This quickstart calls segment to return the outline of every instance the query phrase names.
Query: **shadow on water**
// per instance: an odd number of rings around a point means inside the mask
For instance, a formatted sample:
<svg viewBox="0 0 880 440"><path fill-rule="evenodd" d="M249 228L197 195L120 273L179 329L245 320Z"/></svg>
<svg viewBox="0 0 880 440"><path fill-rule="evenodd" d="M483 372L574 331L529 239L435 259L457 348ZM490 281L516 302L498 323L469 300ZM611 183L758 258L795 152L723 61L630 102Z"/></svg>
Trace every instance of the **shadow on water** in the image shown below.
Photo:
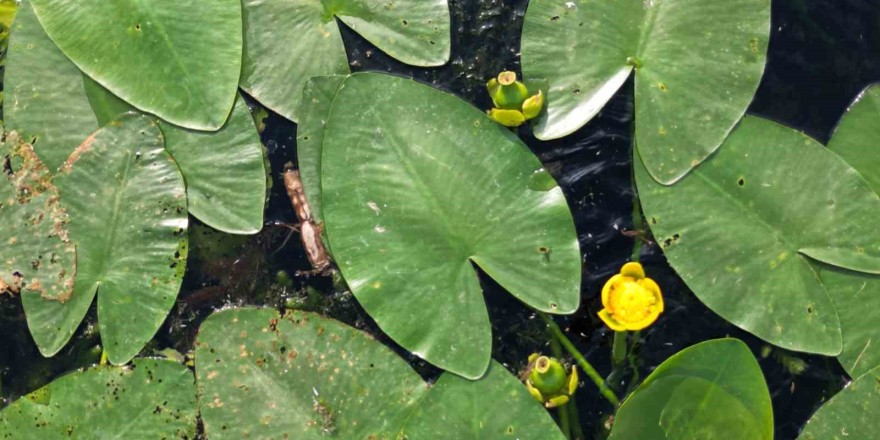
<svg viewBox="0 0 880 440"><path fill-rule="evenodd" d="M863 0L775 0L767 70L749 112L793 126L824 142L848 104L864 86L880 79L880 2ZM633 240L620 232L631 228L631 147L634 112L631 80L587 126L567 138L550 142L537 141L525 128L518 133L559 182L573 211L583 256L583 307L576 315L559 319L575 343L603 374L609 372L610 335L598 319L600 285L631 255ZM428 379L437 377L439 371L405 352L384 336L343 287L335 286L330 278L302 274L309 266L298 240L285 226L269 226L252 238L236 238L211 231L193 219L192 248L205 249L192 255L179 301L148 350L171 347L184 352L190 349L199 323L216 308L231 305L256 304L278 307L291 302L329 315L374 334L406 358ZM706 339L732 335L747 342L759 359L773 398L777 439L794 439L810 415L845 383L847 376L833 359L770 350L763 342L729 324L702 305L669 266L657 246L645 246L641 258L649 274L663 287L668 309L656 324L641 334L637 371L642 378L675 352ZM453 22L452 62L440 68L416 68L398 63L342 25L351 68L355 71L382 71L407 76L451 92L483 109L491 105L484 88L486 79L505 69L519 70L519 38L527 0L450 0ZM0 347L3 398L7 401L42 384L62 372L94 362L95 320L93 310L72 342L86 357L67 347L59 357L43 361L30 339L18 303L0 300L0 332L8 342ZM488 277L481 275L495 334L493 356L513 370L522 368L529 353L546 349L546 335L532 313ZM280 178L284 162L295 161L295 125L270 112L261 135L270 159L272 184L266 224L291 224L296 222ZM584 383L577 396L585 432L601 432L600 422L611 410L590 383Z"/></svg>

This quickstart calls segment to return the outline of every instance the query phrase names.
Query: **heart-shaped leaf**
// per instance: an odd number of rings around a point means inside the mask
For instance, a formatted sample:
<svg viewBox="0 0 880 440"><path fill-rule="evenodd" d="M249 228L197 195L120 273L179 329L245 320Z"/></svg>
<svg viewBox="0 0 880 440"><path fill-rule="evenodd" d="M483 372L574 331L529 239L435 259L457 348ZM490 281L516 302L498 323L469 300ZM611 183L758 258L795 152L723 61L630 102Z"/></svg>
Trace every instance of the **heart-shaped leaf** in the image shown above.
<svg viewBox="0 0 880 440"><path fill-rule="evenodd" d="M13 403L0 412L0 437L7 439L26 439L57 440L75 438L195 438L197 413L195 386L192 373L185 366L169 361L139 358L129 367L98 367L65 375Z"/></svg>
<svg viewBox="0 0 880 440"><path fill-rule="evenodd" d="M639 151L649 172L656 180L668 184L677 181L719 147L751 102L763 72L770 29L770 0L690 1L658 0L616 2L607 0L586 1L532 0L529 4L522 35L522 68L525 77L548 79L547 112L535 124L535 134L540 139L556 139L572 133L594 117L635 70L636 139Z"/></svg>
<svg viewBox="0 0 880 440"><path fill-rule="evenodd" d="M70 242L67 229L68 216L59 204L58 190L51 181L51 175L28 143L24 142L16 132L8 133L0 149L0 167L3 171L3 176L0 180L0 215L4 225L0 230L0 241L3 247L2 271L0 275L0 293L10 293L26 296L36 296L48 301L66 302L73 293L76 257L74 245Z"/></svg>
<svg viewBox="0 0 880 440"><path fill-rule="evenodd" d="M293 121L299 120L303 86L310 77L317 76L349 73L346 55L336 17L383 51L402 62L419 66L438 66L448 62L450 50L450 16L447 0L404 1L400 0L308 0L292 2L268 2L260 0L244 0L245 45L241 87L267 107Z"/></svg>
<svg viewBox="0 0 880 440"><path fill-rule="evenodd" d="M824 405L810 418L798 440L819 440L868 439L875 438L877 434L877 421L880 414L880 369L874 369L851 383L843 390Z"/></svg>
<svg viewBox="0 0 880 440"><path fill-rule="evenodd" d="M856 378L880 365L880 329L877 325L880 315L880 277L821 265L820 276L837 309L840 318L843 340L843 352L837 357L841 364L852 377ZM880 87L869 87L853 103L838 125L827 147L838 154L862 175L876 193L880 193L880 152L875 143L880 137L877 122L880 117Z"/></svg>
<svg viewBox="0 0 880 440"><path fill-rule="evenodd" d="M73 150L91 133L126 112L135 109L80 72L46 36L26 2L16 20L10 58L13 64L7 74L8 81L12 83L14 100L5 107L9 118L9 127L36 138L35 148L40 158L45 160L51 170L56 170ZM217 132L199 132L159 122L166 137L166 148L173 155L186 179L190 213L209 225L226 233L254 233L262 227L262 215L266 197L266 182L262 146L246 105L239 98L227 123ZM52 102L43 101L48 96Z"/></svg>
<svg viewBox="0 0 880 440"><path fill-rule="evenodd" d="M98 127L97 120L90 108L84 90L81 73L52 42L42 29L28 1L23 1L20 5L11 31L4 77L4 89L3 114L7 130L16 130L29 141L33 140L34 148L43 161L51 171L57 170L75 147Z"/></svg>
<svg viewBox="0 0 880 440"><path fill-rule="evenodd" d="M263 214L266 197L266 175L262 145L247 104L239 97L227 122L219 131L207 132L186 129L161 121L157 121L165 137L166 150L173 156L186 180L189 213L214 228L228 233L241 234L254 234L263 227ZM100 124L104 125L125 113L136 110L103 87L86 77L85 90Z"/></svg>
<svg viewBox="0 0 880 440"><path fill-rule="evenodd" d="M63 205L70 215L69 234L77 249L77 272L73 299L63 304L30 296L23 297L30 330L42 353L47 356L55 354L68 340L82 319L92 299L98 290L98 321L104 348L111 362L118 364L129 362L153 336L175 301L185 267L187 217L184 181L172 158L165 152L163 138L158 126L147 117L139 116L112 123L99 130L76 149L55 177Z"/></svg>
<svg viewBox="0 0 880 440"><path fill-rule="evenodd" d="M482 377L490 361L491 328L474 267L474 263L511 293L534 308L553 313L570 313L578 308L580 284L580 255L573 221L562 192L529 149L508 130L493 122L481 111L454 96L403 78L379 74L355 74L340 84L328 117L321 151L321 202L326 232L338 264L354 295L385 332L408 350L438 366L468 378ZM554 183L548 187L535 188L535 177ZM318 181L303 168L304 181Z"/></svg>
<svg viewBox="0 0 880 440"><path fill-rule="evenodd" d="M664 362L628 397L616 414L609 440L649 439L752 440L773 438L773 416L769 392L760 368L747 346L737 339L717 339L698 344L681 351Z"/></svg>
<svg viewBox="0 0 880 440"><path fill-rule="evenodd" d="M84 2L73 0L30 0L42 26L66 56L84 72L115 94L136 107L177 125L200 130L217 130L223 125L232 108L241 71L242 49L242 8L239 0L216 0L194 7L189 3L172 0L118 0L111 2Z"/></svg>
<svg viewBox="0 0 880 440"><path fill-rule="evenodd" d="M876 123L880 117L880 86L870 86L856 98L838 124L828 144L828 148L838 154L862 175L876 192L880 195L880 147L876 144L880 136L880 126Z"/></svg>
<svg viewBox="0 0 880 440"><path fill-rule="evenodd" d="M875 273L880 272L880 231L864 219L880 216L880 200L857 173L835 154L801 133L759 118L746 117L714 156L676 185L666 187L652 180L639 160L635 165L638 188L645 214L670 263L702 301L725 319L767 341L787 349L835 355L841 352L840 325L836 311L808 258L853 270Z"/></svg>
<svg viewBox="0 0 880 440"><path fill-rule="evenodd" d="M214 313L200 328L195 355L201 414L207 436L213 439L272 438L322 439L328 436L349 439L362 439L501 438L510 434L514 438L546 438L555 440L563 438L544 409L503 366L494 363L485 377L474 383L446 373L430 388L402 359L368 335L338 322L312 313L295 312L280 316L275 310L243 308Z"/></svg>

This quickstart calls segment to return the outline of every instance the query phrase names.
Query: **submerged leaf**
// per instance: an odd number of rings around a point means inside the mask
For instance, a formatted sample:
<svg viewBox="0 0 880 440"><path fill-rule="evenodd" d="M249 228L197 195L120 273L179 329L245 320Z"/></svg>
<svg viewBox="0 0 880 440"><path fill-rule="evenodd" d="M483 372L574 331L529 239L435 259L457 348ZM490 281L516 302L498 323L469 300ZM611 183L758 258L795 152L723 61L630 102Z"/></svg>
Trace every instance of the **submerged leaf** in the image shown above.
<svg viewBox="0 0 880 440"><path fill-rule="evenodd" d="M292 121L299 121L303 88L309 77L349 73L346 55L336 17L380 49L402 62L419 66L438 66L448 62L450 50L450 16L447 0L424 0L414 1L392 0L307 0L292 2L268 2L260 0L244 0L245 42L241 87L264 105Z"/></svg>
<svg viewBox="0 0 880 440"><path fill-rule="evenodd" d="M23 141L16 132L8 133L0 149L0 167L2 174L0 181L0 216L3 220L3 226L0 230L0 245L3 249L2 270L0 274L0 294L7 293L38 297L42 300L63 303L70 299L74 286L76 255L75 249L68 236L67 226L68 220L67 214L60 205L58 192L51 180L51 175L35 153L31 145Z"/></svg>
<svg viewBox="0 0 880 440"><path fill-rule="evenodd" d="M39 439L44 440L114 438L195 438L197 412L195 386L192 373L185 367L175 362L149 359L138 359L129 367L98 367L76 372L60 377L44 387L14 402L0 413L0 437L12 440L19 439L24 440Z"/></svg>
<svg viewBox="0 0 880 440"><path fill-rule="evenodd" d="M84 2L72 0L30 0L42 26L65 55L84 72L99 83L134 106L177 125L193 129L216 130L223 125L233 106L241 69L242 47L242 9L239 0L215 0L194 6L175 0L117 0L110 2Z"/></svg>
<svg viewBox="0 0 880 440"><path fill-rule="evenodd" d="M112 123L99 130L74 151L55 179L71 220L69 225L70 237L77 246L77 270L74 300L64 304L38 299L24 302L31 332L44 355L53 355L65 344L82 319L94 295L98 291L98 319L103 346L111 362L121 365L135 356L161 325L175 300L184 272L187 245L186 232L188 223L183 179L175 163L165 151L160 129L148 118L139 116Z"/></svg>
<svg viewBox="0 0 880 440"><path fill-rule="evenodd" d="M747 117L712 158L676 185L666 187L651 179L640 161L636 160L636 180L645 214L670 263L699 298L714 311L734 324L769 342L787 349L835 355L841 352L841 330L836 310L811 264L810 259L853 270L880 273L880 230L862 219L880 217L880 200L857 173L837 156L803 134L759 118Z"/></svg>
<svg viewBox="0 0 880 440"><path fill-rule="evenodd" d="M454 96L406 79L380 74L355 74L342 82L331 105L320 104L315 107L330 110L322 143L300 144L300 157L309 157L309 167L303 169L303 183L320 181L321 189L306 186L307 195L320 191L324 225L336 262L358 300L386 333L407 349L434 364L470 379L482 376L490 362L491 328L474 265L478 266L520 300L540 310L555 313L572 313L579 304L581 263L577 237L565 197L558 186L533 190L532 175L543 167L524 144L477 109ZM317 169L314 159L320 155L320 176L308 175ZM321 148L320 152L302 150L306 148Z"/></svg>
<svg viewBox="0 0 880 440"><path fill-rule="evenodd" d="M663 362L624 402L616 414L609 440L679 439L720 440L768 440L773 438L773 416L770 395L759 365L745 344L735 339L718 339L701 343L683 350Z"/></svg>
<svg viewBox="0 0 880 440"><path fill-rule="evenodd" d="M329 437L344 439L408 439L524 438L564 439L546 412L528 393L523 385L500 364L494 363L485 377L474 382L446 373L431 388L398 356L368 335L338 322L312 313L294 312L282 316L270 309L240 308L215 313L200 327L195 354L201 413L207 436L212 439L269 438L323 439Z"/></svg>
<svg viewBox="0 0 880 440"><path fill-rule="evenodd" d="M639 152L651 176L667 185L677 181L719 147L747 108L758 86L764 67L770 28L770 0L681 1L657 0L615 2L604 0L593 1L531 0L526 14L522 37L522 67L525 78L544 78L550 81L546 111L534 127L538 139L556 139L570 134L590 121L626 81L631 72L635 71L635 136Z"/></svg>

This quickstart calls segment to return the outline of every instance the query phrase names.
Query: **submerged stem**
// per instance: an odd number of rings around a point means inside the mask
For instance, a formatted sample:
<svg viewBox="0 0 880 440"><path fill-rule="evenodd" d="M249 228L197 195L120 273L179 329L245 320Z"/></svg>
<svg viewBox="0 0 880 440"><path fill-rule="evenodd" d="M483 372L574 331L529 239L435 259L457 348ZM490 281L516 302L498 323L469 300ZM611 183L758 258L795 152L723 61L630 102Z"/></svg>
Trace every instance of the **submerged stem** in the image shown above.
<svg viewBox="0 0 880 440"><path fill-rule="evenodd" d="M628 331L615 331L614 333L612 345L612 365L616 368L621 365L626 359L628 354L627 341Z"/></svg>
<svg viewBox="0 0 880 440"><path fill-rule="evenodd" d="M605 380L601 377L595 368L587 361L583 355L565 335L556 323L546 314L542 312L538 312L539 316L546 322L551 332L559 342L573 357L577 363L585 373L596 385L599 389L600 393L611 403L615 406L619 405L619 400L612 390L605 384Z"/></svg>

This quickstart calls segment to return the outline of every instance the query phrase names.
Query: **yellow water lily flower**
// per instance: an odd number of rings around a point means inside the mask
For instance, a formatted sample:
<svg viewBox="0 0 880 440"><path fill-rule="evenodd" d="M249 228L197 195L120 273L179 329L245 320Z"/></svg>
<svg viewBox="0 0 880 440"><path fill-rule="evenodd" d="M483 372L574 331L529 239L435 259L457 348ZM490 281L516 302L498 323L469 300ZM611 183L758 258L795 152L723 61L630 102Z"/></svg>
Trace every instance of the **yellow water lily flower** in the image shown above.
<svg viewBox="0 0 880 440"><path fill-rule="evenodd" d="M578 375L575 366L571 367L570 373L566 372L565 367L557 359L534 353L528 357L529 362L524 380L529 393L546 407L551 408L561 406L569 402L570 398L576 390L578 385Z"/></svg>
<svg viewBox="0 0 880 440"><path fill-rule="evenodd" d="M635 331L643 329L652 324L663 310L664 306L661 290L657 284L652 279L645 277L645 273L641 264L634 262L624 264L619 273L610 278L603 287L601 297L604 308L597 314L611 330L618 331Z"/></svg>

